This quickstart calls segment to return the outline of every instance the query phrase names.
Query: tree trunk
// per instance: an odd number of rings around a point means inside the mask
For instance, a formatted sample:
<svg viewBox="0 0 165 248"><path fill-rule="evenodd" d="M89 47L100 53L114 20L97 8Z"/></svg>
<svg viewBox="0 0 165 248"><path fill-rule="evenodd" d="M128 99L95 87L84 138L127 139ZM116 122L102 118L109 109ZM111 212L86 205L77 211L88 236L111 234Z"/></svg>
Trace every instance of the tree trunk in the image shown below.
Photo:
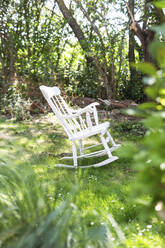
<svg viewBox="0 0 165 248"><path fill-rule="evenodd" d="M135 82L136 82L135 78L137 73L135 69L132 67L132 63L135 63L135 41L133 32L130 29L129 31L129 49L128 54L129 66L130 76L129 83L127 91L128 91L128 96L131 98L133 98L133 92L135 89ZM134 0L129 0L129 2L128 2L130 10L134 18L134 11L135 5ZM131 19L129 15L129 19L131 23Z"/></svg>
<svg viewBox="0 0 165 248"><path fill-rule="evenodd" d="M28 43L27 44L28 56L28 60L30 59L31 55L30 40L30 19L29 8L30 10L29 2L28 0L24 0L24 5L23 3L25 15L25 20L26 34L26 38Z"/></svg>
<svg viewBox="0 0 165 248"><path fill-rule="evenodd" d="M87 54L90 52L91 52L88 47L88 42L84 35L84 34L81 29L77 23L76 19L75 19L70 11L66 6L63 0L56 0L59 7L64 17L67 21L73 31L79 42L82 48L85 53L85 57L88 65L91 66L97 67L97 68L104 83L105 88L106 90L107 98L111 98L112 94L112 89L111 91L107 75L107 66L106 57L104 56L105 57L104 66L106 68L103 68L97 57L93 54L93 57L89 57ZM91 20L87 13L83 8L81 5L81 9L86 17L90 23L93 29L98 36L102 45L103 53L105 53L105 49L103 41L100 33L98 29L95 25ZM74 1L80 4L80 5L82 4L78 1Z"/></svg>
<svg viewBox="0 0 165 248"><path fill-rule="evenodd" d="M56 0L60 10L70 26L78 40L82 48L85 53L85 57L87 62L89 65L92 64L93 60L90 56L87 55L88 51L89 53L88 47L88 43L81 29L77 23L77 22L70 11L66 6L63 0Z"/></svg>
<svg viewBox="0 0 165 248"><path fill-rule="evenodd" d="M110 87L112 92L110 96L116 97L114 96L116 96L116 92L117 88L116 90L117 86L116 88L115 77L115 72L116 70L114 60L114 50L113 50L110 55L110 60L111 68L110 66L111 72Z"/></svg>
<svg viewBox="0 0 165 248"><path fill-rule="evenodd" d="M104 85L106 92L107 98L110 99L111 99L112 95L112 89L111 89L107 75L100 64L97 57L95 55L94 59L96 66L101 76L103 81L104 81Z"/></svg>
<svg viewBox="0 0 165 248"><path fill-rule="evenodd" d="M3 73L3 78L6 85L3 86L6 87L7 87L7 84L12 84L15 77L16 72L15 65L16 58L14 50L14 43L13 38L11 32L10 34L8 30L2 35L1 36L1 46L4 50L1 53L1 57Z"/></svg>
<svg viewBox="0 0 165 248"><path fill-rule="evenodd" d="M108 68L106 56L106 50L102 36L98 28L95 24L91 19L88 13L83 7L80 1L78 0L74 0L80 7L80 8L84 15L90 23L92 28L97 35L100 42L102 51L103 59L103 67L97 58L97 60L96 61L96 56L94 56L94 59L96 63L97 69L99 70L103 80L104 80L104 84L106 91L107 98L109 98L110 99L115 92L114 81L114 64L115 63L111 63L112 68L111 69L112 73L111 74L112 76L110 80L108 78ZM113 58L110 60L113 62Z"/></svg>
<svg viewBox="0 0 165 248"><path fill-rule="evenodd" d="M5 65L4 60L2 56L2 53L0 53L0 57L1 69L2 85L1 84L0 82L0 86L4 87L7 83L7 76L5 70Z"/></svg>
<svg viewBox="0 0 165 248"><path fill-rule="evenodd" d="M8 42L9 56L10 61L9 66L9 84L12 84L14 80L16 75L14 74L16 74L15 63L14 47L14 44L13 39L11 34L9 32L8 37L9 44Z"/></svg>
<svg viewBox="0 0 165 248"><path fill-rule="evenodd" d="M154 38L154 32L151 30L146 30L148 29L143 30L137 22L135 22L131 24L131 29L135 35L139 38L140 42L141 42L144 55L144 61L147 62L153 63L153 60L151 55L149 51L149 46L153 40Z"/></svg>
<svg viewBox="0 0 165 248"><path fill-rule="evenodd" d="M131 68L131 63L134 63L135 61L135 57L134 48L135 50L134 41L134 35L130 29L129 31L129 48L128 55L129 61L130 73L130 75L131 73L130 78L132 78L132 72L131 74L132 70L131 72L132 66ZM131 11L134 17L134 0L129 0L129 6Z"/></svg>
<svg viewBox="0 0 165 248"><path fill-rule="evenodd" d="M130 18L132 22L130 26L130 29L133 33L135 35L138 37L142 45L143 52L144 56L144 61L147 62L153 62L152 58L149 52L149 46L152 41L154 37L154 32L151 30L146 28L146 24L145 26L146 20L148 18L144 18L144 23L142 29L140 26L135 20L134 15L134 10L132 9L134 0L129 0L129 2L127 4L128 11L130 16Z"/></svg>

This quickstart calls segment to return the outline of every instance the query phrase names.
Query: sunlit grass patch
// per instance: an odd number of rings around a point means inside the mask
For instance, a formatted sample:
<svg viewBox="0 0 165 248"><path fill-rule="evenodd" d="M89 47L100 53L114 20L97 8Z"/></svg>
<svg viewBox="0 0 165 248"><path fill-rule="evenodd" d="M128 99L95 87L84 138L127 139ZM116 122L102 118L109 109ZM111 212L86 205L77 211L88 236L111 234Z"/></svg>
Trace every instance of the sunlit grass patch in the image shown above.
<svg viewBox="0 0 165 248"><path fill-rule="evenodd" d="M131 160L126 158L118 160L101 168L77 169L70 170L63 168L56 168L54 165L59 162L63 153L71 153L71 146L62 129L58 124L53 125L47 121L37 119L37 122L29 121L18 123L3 119L0 122L1 133L0 140L0 229L1 233L0 238L1 242L4 246L22 248L44 247L48 248L59 247L83 247L118 247L163 247L163 243L165 230L164 226L156 216L144 220L139 217L139 213L142 209L137 203L132 201L130 194L135 173L131 168ZM116 130L115 137L121 141L125 139L125 131ZM96 157L79 161L81 165L84 165L95 162ZM117 234L117 230L115 224L110 222L114 219L123 233L124 239ZM97 139L94 138L91 145L96 143ZM51 238L52 244L48 243ZM134 135L133 139L137 139ZM89 145L87 140L86 145Z"/></svg>

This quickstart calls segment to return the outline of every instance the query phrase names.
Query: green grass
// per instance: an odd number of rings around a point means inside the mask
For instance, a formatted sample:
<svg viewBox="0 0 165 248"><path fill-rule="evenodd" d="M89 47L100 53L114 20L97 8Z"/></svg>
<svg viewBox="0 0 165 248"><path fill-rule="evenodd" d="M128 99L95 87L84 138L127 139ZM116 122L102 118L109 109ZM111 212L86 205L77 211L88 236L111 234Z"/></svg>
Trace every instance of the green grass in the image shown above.
<svg viewBox="0 0 165 248"><path fill-rule="evenodd" d="M57 168L53 165L59 162L60 154L71 152L71 146L63 130L57 123L54 125L44 117L36 119L32 121L16 122L0 117L0 124L0 234L0 247L34 248L67 247L129 247L146 248L165 247L165 230L164 223L155 216L153 214L145 218L140 214L144 210L131 195L132 186L135 182L135 173L131 167L131 161L125 157L103 167L98 168L82 169L74 170L61 168ZM118 123L112 121L111 131L117 142L122 143L128 140L138 141L145 131L140 123L131 121ZM81 161L81 166L95 161L92 159ZM92 142L93 144L97 141L93 138Z"/></svg>

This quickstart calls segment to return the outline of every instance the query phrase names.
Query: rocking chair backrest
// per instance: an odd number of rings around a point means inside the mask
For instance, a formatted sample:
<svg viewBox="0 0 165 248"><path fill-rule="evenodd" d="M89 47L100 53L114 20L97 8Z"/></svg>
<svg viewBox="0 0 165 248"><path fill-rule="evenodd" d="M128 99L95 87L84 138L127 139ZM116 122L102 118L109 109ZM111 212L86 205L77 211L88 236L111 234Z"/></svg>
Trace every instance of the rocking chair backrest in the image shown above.
<svg viewBox="0 0 165 248"><path fill-rule="evenodd" d="M73 134L68 126L66 121L63 117L63 115L67 115L71 112L64 99L62 98L60 89L58 87L54 87L40 86L40 89L42 93L45 98L56 116L62 125L64 129L68 135L68 136L72 136Z"/></svg>
<svg viewBox="0 0 165 248"><path fill-rule="evenodd" d="M40 89L43 95L47 101L51 108L61 124L71 140L77 133L86 129L92 126L92 120L88 112L84 114L86 115L85 116L81 115L75 115L77 116L73 117L73 110L70 108L68 106L63 98L62 98L60 90L58 87L54 87L40 86Z"/></svg>

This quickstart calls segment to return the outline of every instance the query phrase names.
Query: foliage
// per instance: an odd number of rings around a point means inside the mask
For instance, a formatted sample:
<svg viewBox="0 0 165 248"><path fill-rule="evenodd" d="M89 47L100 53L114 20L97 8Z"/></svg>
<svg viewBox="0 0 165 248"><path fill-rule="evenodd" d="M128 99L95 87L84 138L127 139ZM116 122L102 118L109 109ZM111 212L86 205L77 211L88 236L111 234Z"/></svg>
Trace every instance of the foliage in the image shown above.
<svg viewBox="0 0 165 248"><path fill-rule="evenodd" d="M50 82L55 79L53 77L57 69L58 71L59 61L66 43L66 33L64 29L65 21L60 18L54 16L54 6L52 6L52 10L47 9L46 0L41 0L37 1L31 0L25 2L21 0L16 2L12 0L13 1L4 1L5 3L0 9L0 15L2 18L0 49L2 55L1 60L1 64L2 84L6 87L8 83L12 84L14 74L28 78L37 84L40 81L46 81ZM6 13L6 16L3 14Z"/></svg>
<svg viewBox="0 0 165 248"><path fill-rule="evenodd" d="M16 78L22 78L25 82L29 82L26 92L26 96L29 93L28 88L32 85L36 88L36 98L38 89L40 84L57 85L66 90L67 94L74 95L105 98L131 99L140 102L146 100L143 91L143 85L141 79L142 75L134 69L132 71L129 65L131 61L140 62L144 60L144 52L141 45L134 37L130 30L130 20L125 2L121 1L81 1L77 0L71 1L61 0L55 1L37 0L20 0L14 1L5 0L0 5L0 16L1 20L0 29L0 90L5 91L9 86L13 84ZM128 2L135 2L134 12L140 26L145 28L142 33L147 35L147 27L156 22L161 11L156 11L151 1L138 1L131 0ZM71 15L78 25L84 38L80 41L69 25L69 20L65 16L63 17L58 7L59 2L67 5ZM132 60L129 58L131 47L133 51ZM133 39L127 39L131 32Z"/></svg>
<svg viewBox="0 0 165 248"><path fill-rule="evenodd" d="M147 86L145 91L150 101L147 102L139 106L139 107L136 111L132 110L128 110L128 113L135 113L143 118L143 122L147 130L146 134L138 146L134 158L133 166L137 172L136 181L134 188L134 195L139 199L138 201L146 205L147 209L152 211L156 210L161 217L165 220L165 152L164 148L165 140L165 52L165 42L164 44L165 33L164 24L152 28L156 31L156 36L153 42L150 47L150 51L154 58L157 62L159 70L153 65L149 63L137 64L136 67L144 73L148 74L150 76L144 78L144 82ZM143 198L147 193L149 196L148 200L144 202ZM131 154L131 150L129 150L127 154Z"/></svg>
<svg viewBox="0 0 165 248"><path fill-rule="evenodd" d="M70 95L79 96L93 97L94 99L97 95L97 97L104 98L106 97L106 93L103 83L99 83L97 79L97 73L91 68L87 68L85 65L82 69L81 67L78 71L70 71L67 76L68 76L67 80L65 82L66 76L65 74L64 77L64 86L63 84L66 93Z"/></svg>
<svg viewBox="0 0 165 248"><path fill-rule="evenodd" d="M134 74L132 78L132 82L129 78L127 78L124 80L123 81L119 88L119 92L120 92L119 96L124 99L130 99L136 101L138 103L144 102L145 98L146 100L146 95L144 93L144 87L141 81L142 81L142 73L138 73L135 69L134 72Z"/></svg>
<svg viewBox="0 0 165 248"><path fill-rule="evenodd" d="M141 80L136 76L134 82L131 93L127 94L127 90L130 82L129 75L127 34L128 30L126 6L120 0L117 4L115 1L104 1L104 3L100 1L71 1L70 7L86 39L87 52L83 51L79 43L75 38L73 32L67 23L67 20L60 15L56 1L32 0L25 1L19 0L15 2L14 0L8 1L5 0L3 5L0 4L0 16L2 20L1 24L0 39L0 87L6 89L9 85L13 84L15 76L21 77L34 84L37 89L40 84L45 83L51 85L57 84L61 87L66 89L68 94L94 97L98 96L106 99L107 90L112 93L113 97L122 98L133 98L139 101L143 100L141 92ZM90 65L85 61L85 56L91 57L93 61ZM111 11L119 16L122 14L122 19L110 14ZM139 54L141 49L137 49L136 53ZM137 61L142 59L137 55ZM109 85L106 89L106 79ZM85 12L81 12L83 7Z"/></svg>
<svg viewBox="0 0 165 248"><path fill-rule="evenodd" d="M130 140L135 138L137 140L139 136L140 138L143 137L146 131L146 128L145 128L143 123L139 121L139 122L131 120L133 121L130 121L126 120L123 122L114 124L113 127L113 132L115 132L122 133L124 136L126 140Z"/></svg>
<svg viewBox="0 0 165 248"><path fill-rule="evenodd" d="M15 118L18 122L18 120L22 120L29 119L30 117L30 108L31 104L30 99L26 99L25 95L24 97L23 94L23 90L19 88L18 87L18 82L14 82L16 83L14 84L8 88L7 92L6 92L1 100L0 105L0 112L5 115L9 115L10 117Z"/></svg>

